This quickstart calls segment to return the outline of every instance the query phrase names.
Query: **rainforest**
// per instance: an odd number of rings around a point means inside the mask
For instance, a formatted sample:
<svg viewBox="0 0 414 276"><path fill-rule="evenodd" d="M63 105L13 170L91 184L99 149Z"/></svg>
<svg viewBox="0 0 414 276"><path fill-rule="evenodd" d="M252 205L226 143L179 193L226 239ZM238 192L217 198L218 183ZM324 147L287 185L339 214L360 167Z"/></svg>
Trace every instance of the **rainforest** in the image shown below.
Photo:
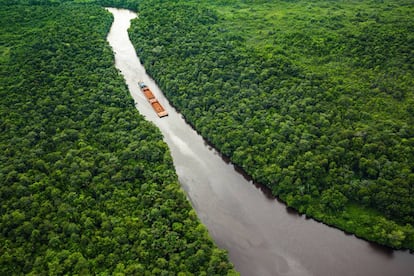
<svg viewBox="0 0 414 276"><path fill-rule="evenodd" d="M101 6L60 3L39 5L3 5L0 14L1 28L0 153L0 275L232 275L236 274L227 258L227 253L215 246L206 229L200 222L180 186L173 165L169 150L157 128L145 120L136 110L123 79L114 67L113 54L105 39L112 22L112 15Z"/></svg>
<svg viewBox="0 0 414 276"><path fill-rule="evenodd" d="M414 21L411 17L414 7L409 1L162 1L140 1L138 8L140 17L130 30L130 36L148 72L156 79L168 98L184 115L188 122L235 164L241 167L258 182L270 187L273 194L301 213L367 239L396 248L414 248L414 108L413 79Z"/></svg>
<svg viewBox="0 0 414 276"><path fill-rule="evenodd" d="M299 212L362 238L394 248L414 249L414 18L412 1L348 1L214 0L210 1L114 0L79 0L75 1L41 0L0 0L0 119L0 274L41 274L236 275L225 251L217 247L196 215L180 186L169 151L159 131L136 112L126 85L114 66L113 54L105 39L112 22L112 16L103 6L123 7L138 11L139 19L134 20L129 35L148 73L155 79L170 101L192 126L215 147L256 181L267 186L274 195Z"/></svg>

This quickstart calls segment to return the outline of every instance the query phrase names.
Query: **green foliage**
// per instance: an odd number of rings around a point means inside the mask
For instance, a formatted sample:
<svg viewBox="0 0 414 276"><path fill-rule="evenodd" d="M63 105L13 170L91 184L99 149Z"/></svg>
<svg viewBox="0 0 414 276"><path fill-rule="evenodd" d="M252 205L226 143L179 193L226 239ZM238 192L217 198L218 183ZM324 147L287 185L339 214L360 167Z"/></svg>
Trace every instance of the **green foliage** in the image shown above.
<svg viewBox="0 0 414 276"><path fill-rule="evenodd" d="M3 7L0 12L0 58L0 153L0 275L7 275L96 275L170 275L235 274L225 252L216 248L205 229L200 223L180 187L174 169L170 153L159 131L136 112L125 83L114 67L113 54L106 41L106 36L112 22L111 15L102 8L94 5L77 5L68 3L57 5L11 5Z"/></svg>
<svg viewBox="0 0 414 276"><path fill-rule="evenodd" d="M327 212L334 212L343 211L345 207L347 202L347 198L339 191L332 189L327 189L322 192L321 198L321 202Z"/></svg>
<svg viewBox="0 0 414 276"><path fill-rule="evenodd" d="M359 232L364 237L390 246L414 248L412 233L414 221L414 98L413 35L414 21L411 15L414 11L410 1L308 1L171 1L152 0L139 2L139 17L130 30L130 36L146 69L157 81L172 103L201 134L257 181L266 185L289 205L331 224L348 229L344 220L348 218L354 232ZM390 235L400 242L374 237L367 231L376 225L386 230L385 224L378 224L376 219L366 223L362 216L369 216L373 208L396 231ZM356 204L360 211L349 217L348 203Z"/></svg>

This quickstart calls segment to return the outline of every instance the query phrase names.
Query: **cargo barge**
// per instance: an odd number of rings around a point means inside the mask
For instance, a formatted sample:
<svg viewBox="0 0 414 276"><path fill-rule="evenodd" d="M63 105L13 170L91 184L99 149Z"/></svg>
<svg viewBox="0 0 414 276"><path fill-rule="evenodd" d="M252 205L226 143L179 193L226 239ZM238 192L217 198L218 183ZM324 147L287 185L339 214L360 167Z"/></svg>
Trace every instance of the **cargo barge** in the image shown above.
<svg viewBox="0 0 414 276"><path fill-rule="evenodd" d="M166 116L168 116L168 113L164 108L159 102L156 98L152 92L148 87L143 81L139 81L138 84L141 90L146 98L153 108L154 110L160 118Z"/></svg>

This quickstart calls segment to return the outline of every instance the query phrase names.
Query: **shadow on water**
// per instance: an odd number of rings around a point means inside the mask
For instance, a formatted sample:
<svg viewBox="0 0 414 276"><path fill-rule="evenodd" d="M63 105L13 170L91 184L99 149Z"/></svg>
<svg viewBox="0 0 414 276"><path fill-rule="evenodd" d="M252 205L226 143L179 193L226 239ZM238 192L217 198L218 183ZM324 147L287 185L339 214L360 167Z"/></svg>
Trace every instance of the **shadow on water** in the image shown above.
<svg viewBox="0 0 414 276"><path fill-rule="evenodd" d="M298 211L291 207L287 206L286 207L286 211L288 215L293 216L301 217L303 215L298 212Z"/></svg>
<svg viewBox="0 0 414 276"><path fill-rule="evenodd" d="M274 196L271 191L271 189L265 186L264 185L253 181L252 184L258 189L262 191L262 192L268 200L270 200L275 201L273 200L277 199L277 201L282 202Z"/></svg>
<svg viewBox="0 0 414 276"><path fill-rule="evenodd" d="M380 245L372 242L368 242L369 247L377 254L381 255L387 258L388 259L393 259L394 257L394 250L391 248Z"/></svg>
<svg viewBox="0 0 414 276"><path fill-rule="evenodd" d="M230 157L228 157L219 152L219 150L210 142L202 137L204 141L204 143L208 148L211 151L215 151L220 157L227 165L232 165L235 171L240 175L248 182L252 184L263 193L268 200L276 200L280 203L285 204L272 194L271 189L264 185L254 181L253 179L242 167L235 164L230 160Z"/></svg>

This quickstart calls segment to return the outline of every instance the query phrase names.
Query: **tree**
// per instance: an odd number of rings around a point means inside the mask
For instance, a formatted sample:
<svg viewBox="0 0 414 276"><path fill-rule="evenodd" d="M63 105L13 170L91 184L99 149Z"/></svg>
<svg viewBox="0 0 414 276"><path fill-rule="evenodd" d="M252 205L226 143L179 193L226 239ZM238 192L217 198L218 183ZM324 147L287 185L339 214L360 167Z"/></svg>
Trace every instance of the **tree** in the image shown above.
<svg viewBox="0 0 414 276"><path fill-rule="evenodd" d="M328 189L322 192L321 197L321 202L324 207L326 211L335 213L338 212L343 211L345 207L348 200L341 192L333 188L332 189Z"/></svg>

